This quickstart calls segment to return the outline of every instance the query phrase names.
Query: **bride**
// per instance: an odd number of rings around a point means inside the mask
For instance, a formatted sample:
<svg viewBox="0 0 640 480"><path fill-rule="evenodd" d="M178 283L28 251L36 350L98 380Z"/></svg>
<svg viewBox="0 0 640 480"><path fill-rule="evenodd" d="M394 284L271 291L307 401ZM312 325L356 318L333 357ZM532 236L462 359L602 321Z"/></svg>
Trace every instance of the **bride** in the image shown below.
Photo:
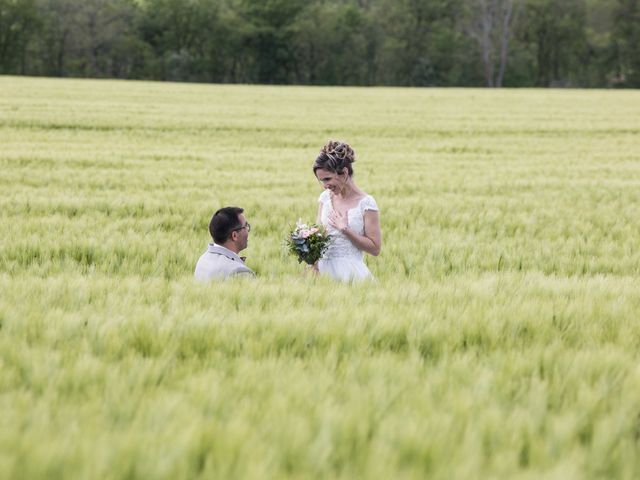
<svg viewBox="0 0 640 480"><path fill-rule="evenodd" d="M328 249L315 267L320 274L329 275L335 279L345 281L355 281L373 278L363 259L363 251L376 257L381 251L381 234L378 207L373 197L367 194L356 185L353 179L353 169L352 165L355 160L355 152L348 144L338 141L329 141L323 148L313 164L313 172L325 190L320 194L317 223L325 226L332 240Z"/></svg>

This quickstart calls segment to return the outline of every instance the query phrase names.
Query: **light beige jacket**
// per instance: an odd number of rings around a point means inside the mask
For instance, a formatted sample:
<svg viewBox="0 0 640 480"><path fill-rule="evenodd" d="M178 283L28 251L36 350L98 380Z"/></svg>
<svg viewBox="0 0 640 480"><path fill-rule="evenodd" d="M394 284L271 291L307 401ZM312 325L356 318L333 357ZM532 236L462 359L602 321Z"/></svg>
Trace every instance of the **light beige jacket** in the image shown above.
<svg viewBox="0 0 640 480"><path fill-rule="evenodd" d="M255 276L254 272L244 264L244 260L235 253L228 249L219 245L213 243L208 245L208 249L198 260L195 270L195 279L201 281L206 281L214 279L225 279L234 276Z"/></svg>

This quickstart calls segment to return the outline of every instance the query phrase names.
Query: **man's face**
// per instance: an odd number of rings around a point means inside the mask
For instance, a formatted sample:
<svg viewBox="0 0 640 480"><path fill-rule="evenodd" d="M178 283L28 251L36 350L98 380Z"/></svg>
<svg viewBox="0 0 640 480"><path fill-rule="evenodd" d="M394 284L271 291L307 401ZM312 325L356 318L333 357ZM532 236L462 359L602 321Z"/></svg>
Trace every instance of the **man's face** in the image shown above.
<svg viewBox="0 0 640 480"><path fill-rule="evenodd" d="M236 238L236 244L239 251L243 250L247 247L248 243L248 239L250 227L244 215L239 213L238 219L242 227L235 230Z"/></svg>

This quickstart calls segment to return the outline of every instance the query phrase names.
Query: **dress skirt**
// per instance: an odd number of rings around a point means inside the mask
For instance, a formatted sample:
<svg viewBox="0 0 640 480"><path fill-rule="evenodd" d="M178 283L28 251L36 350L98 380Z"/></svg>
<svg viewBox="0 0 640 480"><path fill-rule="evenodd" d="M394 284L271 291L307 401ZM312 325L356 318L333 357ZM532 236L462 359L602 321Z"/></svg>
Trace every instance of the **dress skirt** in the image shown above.
<svg viewBox="0 0 640 480"><path fill-rule="evenodd" d="M318 261L318 269L321 275L330 275L333 279L345 282L353 282L374 279L368 268L360 256L346 256L340 257L323 258Z"/></svg>

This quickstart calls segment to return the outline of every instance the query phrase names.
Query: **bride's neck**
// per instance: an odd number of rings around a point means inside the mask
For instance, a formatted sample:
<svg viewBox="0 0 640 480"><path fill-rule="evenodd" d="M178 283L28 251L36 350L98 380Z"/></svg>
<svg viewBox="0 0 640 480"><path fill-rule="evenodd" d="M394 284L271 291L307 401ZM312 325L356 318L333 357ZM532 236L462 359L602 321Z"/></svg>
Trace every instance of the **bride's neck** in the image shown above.
<svg viewBox="0 0 640 480"><path fill-rule="evenodd" d="M343 199L348 199L358 194L359 190L358 188L352 180L349 180L344 186L344 187L337 192L338 196Z"/></svg>

